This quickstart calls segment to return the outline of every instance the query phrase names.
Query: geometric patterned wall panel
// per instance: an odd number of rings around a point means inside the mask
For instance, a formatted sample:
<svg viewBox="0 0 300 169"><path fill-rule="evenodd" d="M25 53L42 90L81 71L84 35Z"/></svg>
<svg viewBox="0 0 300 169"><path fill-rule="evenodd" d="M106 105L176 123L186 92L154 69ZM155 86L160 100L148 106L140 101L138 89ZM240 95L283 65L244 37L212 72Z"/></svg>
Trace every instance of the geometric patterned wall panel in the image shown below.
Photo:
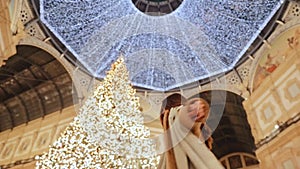
<svg viewBox="0 0 300 169"><path fill-rule="evenodd" d="M289 79L288 80L284 80L277 89L277 91L286 110L289 111L293 109L293 107L294 107L300 104L300 72L298 71L289 75ZM290 112L293 113L298 113L299 111L295 112Z"/></svg>
<svg viewBox="0 0 300 169"><path fill-rule="evenodd" d="M18 139L13 139L15 140L7 140L7 142L3 147L2 151L0 155L0 162L3 162L9 160L14 154L18 141Z"/></svg>
<svg viewBox="0 0 300 169"><path fill-rule="evenodd" d="M32 147L33 139L33 135L29 135L27 136L22 138L16 150L16 155L20 156L25 155L25 154L30 153L31 147Z"/></svg>
<svg viewBox="0 0 300 169"><path fill-rule="evenodd" d="M264 101L259 103L261 104L257 104L256 109L255 107L255 112L258 119L257 118L258 126L256 127L260 127L262 131L263 135L267 135L270 129L271 130L272 130L276 121L281 115L281 113L280 108L278 104L274 104L276 103L276 101L273 95L269 95L262 100Z"/></svg>
<svg viewBox="0 0 300 169"><path fill-rule="evenodd" d="M53 130L52 128L48 128L48 129L41 131L39 131L38 135L33 147L33 151L39 150L41 149L48 148L52 137L52 130Z"/></svg>
<svg viewBox="0 0 300 169"><path fill-rule="evenodd" d="M49 119L47 116L42 120L41 118L36 120L21 128L17 128L8 132L8 134L0 135L0 168L9 164L14 165L16 161L20 162L20 160L23 161L27 159L32 159L35 155L39 155L48 150L49 146L57 139L73 119L74 117L74 109L70 108L71 109L64 109L63 112L58 112L51 114L51 117Z"/></svg>

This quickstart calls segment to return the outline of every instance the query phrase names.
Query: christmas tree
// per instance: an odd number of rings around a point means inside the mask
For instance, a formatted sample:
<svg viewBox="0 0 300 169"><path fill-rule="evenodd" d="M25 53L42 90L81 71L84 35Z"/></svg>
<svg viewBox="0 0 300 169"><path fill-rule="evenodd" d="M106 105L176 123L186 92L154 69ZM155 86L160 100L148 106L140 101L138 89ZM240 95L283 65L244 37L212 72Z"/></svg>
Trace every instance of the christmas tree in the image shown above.
<svg viewBox="0 0 300 169"><path fill-rule="evenodd" d="M143 118L139 108L139 100L135 95L135 91L130 84L129 77L123 58L119 58L112 66L105 79L97 88L91 97L90 96L80 110L79 114L62 135L50 148L49 152L44 154L38 158L37 168L156 168L157 162L154 149L154 145L149 138L150 132L143 124Z"/></svg>
<svg viewBox="0 0 300 169"><path fill-rule="evenodd" d="M48 152L36 157L37 162L35 167L38 169L59 169L63 168L84 169L90 169L99 168L97 169L120 168L156 168L157 162L159 160L154 157L152 158L127 158L107 151L94 143L90 142L87 138L86 132L82 128L79 122L77 117L66 129L61 135L57 141L51 146Z"/></svg>
<svg viewBox="0 0 300 169"><path fill-rule="evenodd" d="M79 122L77 118L75 119L66 129L50 148L49 151L41 156L37 156L36 168L44 169L47 168L101 168L101 161L106 159L100 156L101 149L92 143L87 140L86 134L80 126ZM105 161L108 163L110 161Z"/></svg>
<svg viewBox="0 0 300 169"><path fill-rule="evenodd" d="M138 97L135 96L135 91L132 87L129 80L129 75L123 58L121 56L113 65L104 80L95 91L93 95L83 106L79 114L79 119L82 126L87 133L90 140L98 144L109 151L119 155L131 158L134 157L154 156L154 147L149 138L150 134L150 130L143 125L143 117L139 109L139 102Z"/></svg>

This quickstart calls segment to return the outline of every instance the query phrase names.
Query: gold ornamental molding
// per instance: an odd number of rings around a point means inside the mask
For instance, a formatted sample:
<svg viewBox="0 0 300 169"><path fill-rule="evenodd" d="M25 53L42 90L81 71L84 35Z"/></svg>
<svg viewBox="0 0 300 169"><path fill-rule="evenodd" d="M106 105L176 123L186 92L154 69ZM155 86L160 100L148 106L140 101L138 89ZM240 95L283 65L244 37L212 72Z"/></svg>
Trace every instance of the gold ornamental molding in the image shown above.
<svg viewBox="0 0 300 169"><path fill-rule="evenodd" d="M13 11L15 5L19 5L16 3L10 4L11 1L5 0L1 0L0 3L0 67L5 64L5 60L6 60L10 57L16 53L16 46L21 38L22 38L26 35L24 31L24 25L19 22L13 23L10 18L16 18L14 17L16 14L14 9ZM17 30L13 31L12 28Z"/></svg>

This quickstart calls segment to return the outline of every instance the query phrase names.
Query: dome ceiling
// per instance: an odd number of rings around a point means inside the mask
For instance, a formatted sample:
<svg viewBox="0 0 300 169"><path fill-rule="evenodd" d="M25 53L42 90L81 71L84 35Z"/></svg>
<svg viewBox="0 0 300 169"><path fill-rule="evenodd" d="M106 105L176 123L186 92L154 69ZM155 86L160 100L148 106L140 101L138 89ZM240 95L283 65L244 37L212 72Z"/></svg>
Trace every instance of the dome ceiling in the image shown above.
<svg viewBox="0 0 300 169"><path fill-rule="evenodd" d="M266 1L262 0L256 1L237 1L229 0L225 1L191 0L182 1L178 8L170 13L162 16L150 16L143 13L135 5L144 1L121 0L97 1L92 0L78 1L41 0L40 6L41 20L94 76L100 78L104 77L105 73L121 53L124 57L134 85L145 88L164 91L215 75L232 69L271 18L282 4L283 0ZM162 3L165 1L151 1L151 3Z"/></svg>

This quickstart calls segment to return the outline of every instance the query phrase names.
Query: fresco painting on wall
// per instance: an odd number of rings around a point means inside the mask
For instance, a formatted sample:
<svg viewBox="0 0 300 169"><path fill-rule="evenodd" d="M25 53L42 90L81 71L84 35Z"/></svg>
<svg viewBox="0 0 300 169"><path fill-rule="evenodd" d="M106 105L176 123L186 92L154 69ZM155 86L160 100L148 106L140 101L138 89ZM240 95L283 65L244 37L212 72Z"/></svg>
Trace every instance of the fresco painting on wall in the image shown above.
<svg viewBox="0 0 300 169"><path fill-rule="evenodd" d="M297 52L300 48L300 25L297 26L292 28L284 32L275 39L271 44L271 48L270 48L266 50L262 53L262 56L258 62L253 82L253 90L257 89L264 79L273 72L274 72L279 65L286 59L290 56Z"/></svg>

